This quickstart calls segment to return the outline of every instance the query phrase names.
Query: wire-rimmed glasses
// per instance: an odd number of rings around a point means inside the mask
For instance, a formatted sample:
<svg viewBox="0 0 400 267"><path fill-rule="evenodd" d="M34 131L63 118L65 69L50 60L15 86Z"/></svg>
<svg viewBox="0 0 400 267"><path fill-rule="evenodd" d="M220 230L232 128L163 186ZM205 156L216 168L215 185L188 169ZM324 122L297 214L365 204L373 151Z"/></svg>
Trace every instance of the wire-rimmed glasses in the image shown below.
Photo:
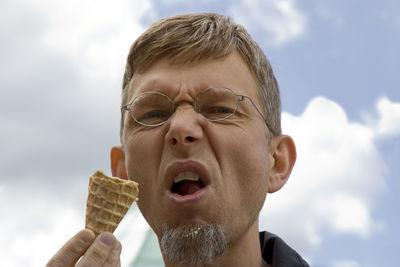
<svg viewBox="0 0 400 267"><path fill-rule="evenodd" d="M268 129L270 129L266 120L250 97L236 94L230 88L224 87L208 87L200 92L194 99L193 104L195 112L199 114L203 118L209 121L216 122L224 120L234 115L238 108L240 103L246 99L249 100L267 125ZM158 91L148 91L137 96L128 104L121 107L121 112L128 111L134 120L140 125L152 127L159 126L167 122L174 112L177 106L175 102L168 96Z"/></svg>

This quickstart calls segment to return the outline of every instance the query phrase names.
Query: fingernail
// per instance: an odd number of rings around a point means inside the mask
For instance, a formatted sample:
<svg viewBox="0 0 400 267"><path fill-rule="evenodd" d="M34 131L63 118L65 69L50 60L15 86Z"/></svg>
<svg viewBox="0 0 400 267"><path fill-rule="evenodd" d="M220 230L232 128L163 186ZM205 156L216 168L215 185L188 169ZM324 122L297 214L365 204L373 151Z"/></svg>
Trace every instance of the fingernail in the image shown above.
<svg viewBox="0 0 400 267"><path fill-rule="evenodd" d="M94 233L92 231L85 229L86 230L82 230L79 234L79 237L82 242L88 244L86 243L91 243L94 239Z"/></svg>
<svg viewBox="0 0 400 267"><path fill-rule="evenodd" d="M113 249L115 251L121 251L122 247L120 243L121 242L117 242Z"/></svg>
<svg viewBox="0 0 400 267"><path fill-rule="evenodd" d="M100 240L104 245L109 246L113 245L114 243L115 238L114 237L111 233L105 232L106 233L102 233L100 237Z"/></svg>

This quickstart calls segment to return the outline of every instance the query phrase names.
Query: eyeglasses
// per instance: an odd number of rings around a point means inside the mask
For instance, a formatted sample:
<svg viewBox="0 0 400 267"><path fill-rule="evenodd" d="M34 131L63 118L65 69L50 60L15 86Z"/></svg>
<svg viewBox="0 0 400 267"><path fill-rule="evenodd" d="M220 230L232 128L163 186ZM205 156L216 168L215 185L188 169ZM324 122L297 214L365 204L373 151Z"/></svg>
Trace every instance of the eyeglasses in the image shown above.
<svg viewBox="0 0 400 267"><path fill-rule="evenodd" d="M222 121L229 118L236 112L239 107L240 102L248 99L267 125L268 129L270 129L266 120L250 97L236 94L230 89L225 87L208 87L200 92L194 99L193 104L195 112L199 114L203 118L209 121L215 122ZM159 126L167 122L176 110L177 105L166 95L157 91L149 91L136 96L130 103L121 107L121 112L128 111L134 120L140 125L152 127Z"/></svg>

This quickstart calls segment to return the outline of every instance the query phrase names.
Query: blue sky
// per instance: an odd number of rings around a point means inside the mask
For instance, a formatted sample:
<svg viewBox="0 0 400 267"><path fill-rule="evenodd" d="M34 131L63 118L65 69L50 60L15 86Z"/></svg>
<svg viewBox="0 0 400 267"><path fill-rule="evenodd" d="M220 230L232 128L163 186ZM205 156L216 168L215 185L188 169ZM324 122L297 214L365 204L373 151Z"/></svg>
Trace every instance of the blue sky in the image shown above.
<svg viewBox="0 0 400 267"><path fill-rule="evenodd" d="M118 143L119 95L125 60L130 44L151 22L159 18L179 13L210 11L226 14L245 26L263 49L270 60L280 85L283 105L283 127L285 132L293 136L298 148L298 161L291 178L283 190L269 196L261 215L260 227L278 234L305 256L312 266L352 267L359 266L393 266L400 246L399 214L398 209L400 184L399 180L400 136L400 2L394 0L382 1L340 0L336 1L316 0L183 1L179 0L95 1L5 0L0 3L0 89L0 116L2 148L0 152L0 208L7 218L0 223L1 249L6 266L42 266L61 244L83 226L88 177L96 168L109 172L108 153L111 146ZM120 233L130 231L132 236L140 236L137 229L146 229L143 221L127 218ZM128 260L135 254L131 239L124 238L124 259Z"/></svg>

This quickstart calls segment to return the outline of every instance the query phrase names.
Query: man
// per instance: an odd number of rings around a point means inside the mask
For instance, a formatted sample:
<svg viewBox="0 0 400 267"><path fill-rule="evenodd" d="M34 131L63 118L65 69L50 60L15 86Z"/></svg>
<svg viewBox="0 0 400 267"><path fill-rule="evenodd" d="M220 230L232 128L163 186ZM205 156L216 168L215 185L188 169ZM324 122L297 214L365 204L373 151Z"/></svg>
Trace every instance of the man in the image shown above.
<svg viewBox="0 0 400 267"><path fill-rule="evenodd" d="M122 91L121 145L111 148L111 168L114 176L137 181L140 186L140 198L137 204L144 217L158 237L165 266L309 266L302 258L279 238L267 232L259 233L258 218L267 194L277 191L286 183L296 159L295 145L290 137L281 134L280 117L281 110L278 86L267 58L243 27L234 23L228 18L215 14L204 13L175 16L158 21L139 37L131 47L127 62ZM76 266L119 266L120 244L111 233L103 233L95 241L92 231L82 230L65 244L49 262L48 266L72 266L82 257Z"/></svg>

